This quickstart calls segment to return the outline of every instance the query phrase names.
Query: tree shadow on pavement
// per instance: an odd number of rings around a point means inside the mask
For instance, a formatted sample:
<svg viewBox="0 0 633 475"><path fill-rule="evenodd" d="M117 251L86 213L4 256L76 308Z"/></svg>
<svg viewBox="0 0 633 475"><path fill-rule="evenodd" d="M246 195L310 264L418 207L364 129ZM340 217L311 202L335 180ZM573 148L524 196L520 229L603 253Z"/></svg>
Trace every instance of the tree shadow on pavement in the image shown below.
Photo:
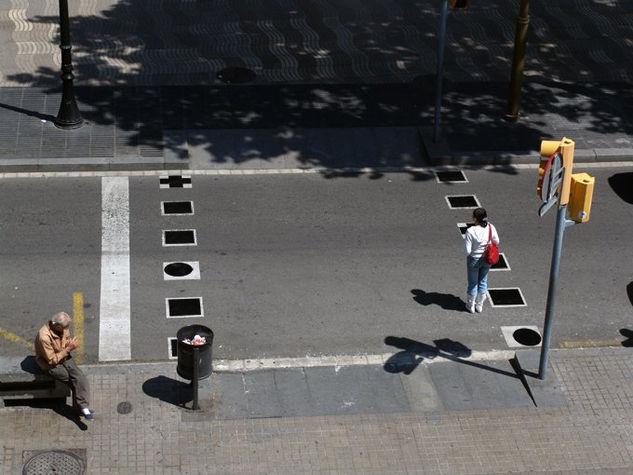
<svg viewBox="0 0 633 475"><path fill-rule="evenodd" d="M51 142L60 136L79 137L88 144L97 137L95 157L125 156L136 153L152 158L168 152L184 160L192 149L214 163L278 163L289 157L307 167L341 168L349 155L358 154L354 167L416 166L392 145L400 143L397 137L389 142L384 153L363 153L377 145L361 138L350 140L354 128L371 128L374 133L397 127L419 130L433 126L435 54L439 9L430 0L426 6L398 0L389 9L362 4L363 14L372 17L372 22L343 21L339 31L354 41L343 48L333 36L330 21L359 13L344 0L293 6L292 12L279 5L234 2L220 9L215 2L142 2L119 0L105 6L83 5L81 12L70 11L77 100L90 132L59 132L47 123ZM565 35L558 35L558 18L538 3L530 13L540 30L532 39L528 66L532 74L524 78L520 121L511 124L504 121L516 7L512 2L495 1L475 6L451 23L451 35L456 39L446 57L442 118L443 134L452 152L497 152L496 164L511 164L513 153L533 153L543 137L568 135L577 140L577 148L595 148L633 135L631 83L618 79L631 77L627 51L610 69L590 55L577 55ZM19 113L45 118L57 112L61 83L55 61L59 39L54 37L50 49L56 53L41 54L30 70L22 60L12 71L3 71L12 88L1 99L5 109L15 113L5 119L7 124L19 123ZM29 9L28 26L45 37L57 30L58 13L35 7ZM588 26L595 23L594 17L607 18L613 23L631 12L628 1L614 7L597 5L578 14ZM232 67L251 68L253 83L227 84L221 80L220 72ZM600 32L584 28L618 53L630 34L623 26L608 39ZM305 137L306 129L345 129L340 136ZM486 24L486 36L473 43L472 25ZM20 151L20 143L0 147L2 154ZM255 129L272 131L262 142L262 133L252 134ZM594 133L590 141L573 136ZM233 130L230 140L222 138L226 130ZM578 70L586 81L577 83ZM186 131L167 136L164 131ZM35 89L21 94L19 87ZM27 122L33 129L43 124Z"/></svg>
<svg viewBox="0 0 633 475"><path fill-rule="evenodd" d="M188 402L193 401L193 389L190 384L161 375L147 380L143 383L142 388L144 393L149 396L177 406L183 406Z"/></svg>
<svg viewBox="0 0 633 475"><path fill-rule="evenodd" d="M432 305L439 305L442 309L457 311L466 311L465 306L465 302L460 298L452 294L433 292L429 292L419 289L412 289L411 292L415 301L421 305L427 306Z"/></svg>
<svg viewBox="0 0 633 475"><path fill-rule="evenodd" d="M385 345L393 346L402 350L389 358L384 364L384 370L391 373L403 373L407 375L411 374L416 368L421 363L426 359L444 358L444 359L500 374L513 378L519 378L516 374L469 360L463 359L472 356L472 351L468 347L461 343L447 338L441 339L433 340L434 345L430 345L404 337L389 336L384 339Z"/></svg>

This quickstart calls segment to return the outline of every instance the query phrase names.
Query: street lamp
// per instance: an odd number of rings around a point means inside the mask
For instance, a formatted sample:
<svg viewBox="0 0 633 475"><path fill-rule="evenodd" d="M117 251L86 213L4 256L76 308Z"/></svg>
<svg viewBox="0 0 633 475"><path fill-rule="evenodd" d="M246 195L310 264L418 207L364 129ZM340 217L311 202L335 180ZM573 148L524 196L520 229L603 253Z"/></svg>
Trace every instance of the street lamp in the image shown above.
<svg viewBox="0 0 633 475"><path fill-rule="evenodd" d="M72 72L72 68L71 49L68 4L67 0L59 0L61 51L62 64L61 68L63 85L62 99L57 117L54 123L58 128L65 129L72 129L81 127L84 121L80 113L74 96L73 87L73 82L74 76Z"/></svg>

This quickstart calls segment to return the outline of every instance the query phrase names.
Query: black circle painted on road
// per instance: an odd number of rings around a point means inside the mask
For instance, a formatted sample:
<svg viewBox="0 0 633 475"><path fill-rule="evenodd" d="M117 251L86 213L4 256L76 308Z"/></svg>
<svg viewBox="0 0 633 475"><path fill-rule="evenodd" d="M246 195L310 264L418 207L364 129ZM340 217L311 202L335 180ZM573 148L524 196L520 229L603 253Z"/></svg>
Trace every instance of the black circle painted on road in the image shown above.
<svg viewBox="0 0 633 475"><path fill-rule="evenodd" d="M513 338L520 344L526 346L534 346L538 345L541 341L541 337L538 332L528 328L521 328L513 331Z"/></svg>
<svg viewBox="0 0 633 475"><path fill-rule="evenodd" d="M256 73L250 69L246 68L238 67L228 67L218 72L217 78L225 83L229 84L244 83L252 81L256 78Z"/></svg>
<svg viewBox="0 0 633 475"><path fill-rule="evenodd" d="M130 402L124 401L125 402L120 402L117 406L117 412L120 414L128 414L132 412L132 405Z"/></svg>
<svg viewBox="0 0 633 475"><path fill-rule="evenodd" d="M188 275L193 271L193 267L188 264L181 262L175 262L177 263L172 263L165 266L164 271L169 275L173 277L182 277Z"/></svg>

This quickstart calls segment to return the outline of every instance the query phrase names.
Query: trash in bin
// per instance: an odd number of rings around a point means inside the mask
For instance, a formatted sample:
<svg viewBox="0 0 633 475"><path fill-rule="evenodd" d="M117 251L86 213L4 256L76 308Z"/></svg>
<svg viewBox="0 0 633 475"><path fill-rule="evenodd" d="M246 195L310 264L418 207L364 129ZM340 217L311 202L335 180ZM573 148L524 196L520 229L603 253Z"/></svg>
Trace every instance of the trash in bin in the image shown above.
<svg viewBox="0 0 633 475"><path fill-rule="evenodd" d="M195 346L203 345L206 344L206 337L196 334L193 338L193 339L188 338L182 339L183 343L189 344Z"/></svg>

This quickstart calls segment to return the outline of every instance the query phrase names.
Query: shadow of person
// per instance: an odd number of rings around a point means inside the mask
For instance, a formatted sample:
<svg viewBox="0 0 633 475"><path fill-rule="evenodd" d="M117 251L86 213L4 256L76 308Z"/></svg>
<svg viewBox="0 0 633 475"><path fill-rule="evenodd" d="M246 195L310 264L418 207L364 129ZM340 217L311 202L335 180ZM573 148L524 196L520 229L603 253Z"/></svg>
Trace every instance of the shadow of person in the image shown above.
<svg viewBox="0 0 633 475"><path fill-rule="evenodd" d="M404 337L387 336L383 342L387 345L395 347L425 358L432 359L438 355L438 349L432 346Z"/></svg>
<svg viewBox="0 0 633 475"><path fill-rule="evenodd" d="M415 353L408 351L401 351L391 356L384 364L384 370L390 373L403 373L407 375L411 374L424 359L422 357L418 357Z"/></svg>
<svg viewBox="0 0 633 475"><path fill-rule="evenodd" d="M385 345L393 346L403 350L391 356L383 365L384 370L390 373L402 373L409 375L425 358L432 359L436 357L438 353L437 349L429 345L403 337L387 336L384 341Z"/></svg>
<svg viewBox="0 0 633 475"><path fill-rule="evenodd" d="M426 292L420 289L412 289L413 299L418 303L425 306L434 305L439 305L442 309L457 311L466 311L464 301L458 297L452 294L446 294L434 292Z"/></svg>
<svg viewBox="0 0 633 475"><path fill-rule="evenodd" d="M633 282L632 282L627 285L627 293L629 300L633 306Z"/></svg>
<svg viewBox="0 0 633 475"><path fill-rule="evenodd" d="M633 347L633 331L625 328L619 330L619 333L626 338L628 339L623 341L622 340L621 345L624 347Z"/></svg>
<svg viewBox="0 0 633 475"><path fill-rule="evenodd" d="M188 402L193 401L193 389L190 384L161 375L147 380L143 384L142 388L144 393L149 396L177 406L183 406Z"/></svg>

